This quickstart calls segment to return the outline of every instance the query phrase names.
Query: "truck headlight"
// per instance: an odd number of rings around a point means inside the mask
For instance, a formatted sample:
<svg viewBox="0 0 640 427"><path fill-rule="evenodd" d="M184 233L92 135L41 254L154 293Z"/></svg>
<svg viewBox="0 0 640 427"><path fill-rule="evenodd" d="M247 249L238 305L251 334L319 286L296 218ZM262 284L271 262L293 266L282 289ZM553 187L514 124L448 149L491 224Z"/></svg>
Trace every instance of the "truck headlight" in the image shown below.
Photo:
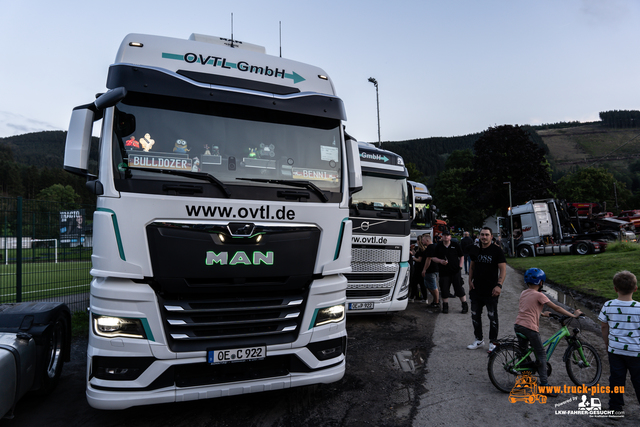
<svg viewBox="0 0 640 427"><path fill-rule="evenodd" d="M343 320L345 315L345 308L344 304L341 304L326 308L319 309L314 323L314 327L319 326L330 323L337 323Z"/></svg>
<svg viewBox="0 0 640 427"><path fill-rule="evenodd" d="M399 293L403 293L407 291L409 287L409 283L410 269L407 269L402 286L401 287Z"/></svg>
<svg viewBox="0 0 640 427"><path fill-rule="evenodd" d="M104 316L93 314L93 330L96 335L107 338L121 337L145 339L147 338L142 321L139 319L124 318L109 316Z"/></svg>

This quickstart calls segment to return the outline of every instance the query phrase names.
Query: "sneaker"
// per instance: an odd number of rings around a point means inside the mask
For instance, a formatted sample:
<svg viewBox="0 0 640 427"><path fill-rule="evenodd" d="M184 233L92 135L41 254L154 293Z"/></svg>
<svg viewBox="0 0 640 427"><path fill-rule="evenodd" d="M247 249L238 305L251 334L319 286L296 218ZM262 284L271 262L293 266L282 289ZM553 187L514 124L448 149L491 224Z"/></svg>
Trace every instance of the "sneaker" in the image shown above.
<svg viewBox="0 0 640 427"><path fill-rule="evenodd" d="M435 302L435 301L430 304L429 304L428 308L440 308L440 306L439 302Z"/></svg>
<svg viewBox="0 0 640 427"><path fill-rule="evenodd" d="M490 343L489 346L489 352L492 352L496 347L496 345L492 343Z"/></svg>
<svg viewBox="0 0 640 427"><path fill-rule="evenodd" d="M464 314L468 313L468 304L467 302L463 302L462 304L462 308L461 313Z"/></svg>
<svg viewBox="0 0 640 427"><path fill-rule="evenodd" d="M448 303L443 303L442 308L442 313L448 313Z"/></svg>
<svg viewBox="0 0 640 427"><path fill-rule="evenodd" d="M480 347L483 347L484 345L484 341L482 340L477 340L473 343L467 346L467 349L472 350L474 350Z"/></svg>

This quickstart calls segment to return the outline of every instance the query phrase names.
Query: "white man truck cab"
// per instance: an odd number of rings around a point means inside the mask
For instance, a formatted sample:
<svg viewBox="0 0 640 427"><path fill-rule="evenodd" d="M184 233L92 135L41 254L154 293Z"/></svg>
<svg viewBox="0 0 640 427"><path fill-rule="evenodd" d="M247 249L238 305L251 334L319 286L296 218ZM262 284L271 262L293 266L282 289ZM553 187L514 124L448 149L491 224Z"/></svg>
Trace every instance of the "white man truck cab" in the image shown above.
<svg viewBox="0 0 640 427"><path fill-rule="evenodd" d="M265 54L262 47L196 34L185 40L131 33L124 39L107 76L108 91L94 102L74 109L66 142L65 170L88 177L87 186L97 195L90 303L91 325L88 348L87 398L93 408L120 409L137 405L194 400L338 381L344 375L346 347L345 308L347 280L343 274L350 271L352 226L349 217L349 198L363 185L356 142L345 142L343 131L344 107L326 73L320 68ZM98 147L92 147L92 126L97 119L103 119Z"/></svg>
<svg viewBox="0 0 640 427"><path fill-rule="evenodd" d="M408 173L401 156L366 143L359 143L360 159L363 177L363 189L352 196L350 218L353 223L352 250L352 272L346 274L349 282L347 290L347 313L389 313L403 310L407 307L409 286L410 228L413 199L411 189L407 182Z"/></svg>

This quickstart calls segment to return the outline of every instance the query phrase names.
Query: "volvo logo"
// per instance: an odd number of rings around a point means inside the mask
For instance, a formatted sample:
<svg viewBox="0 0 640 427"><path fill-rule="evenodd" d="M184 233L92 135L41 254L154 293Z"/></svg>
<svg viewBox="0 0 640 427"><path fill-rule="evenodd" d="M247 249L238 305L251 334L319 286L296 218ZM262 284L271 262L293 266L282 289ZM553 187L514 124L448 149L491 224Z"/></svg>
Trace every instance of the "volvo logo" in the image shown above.
<svg viewBox="0 0 640 427"><path fill-rule="evenodd" d="M368 221L363 221L361 224L361 230L367 232L370 226L370 225Z"/></svg>
<svg viewBox="0 0 640 427"><path fill-rule="evenodd" d="M247 237L252 235L255 227L254 223L230 223L226 226L229 232L232 236L238 236Z"/></svg>

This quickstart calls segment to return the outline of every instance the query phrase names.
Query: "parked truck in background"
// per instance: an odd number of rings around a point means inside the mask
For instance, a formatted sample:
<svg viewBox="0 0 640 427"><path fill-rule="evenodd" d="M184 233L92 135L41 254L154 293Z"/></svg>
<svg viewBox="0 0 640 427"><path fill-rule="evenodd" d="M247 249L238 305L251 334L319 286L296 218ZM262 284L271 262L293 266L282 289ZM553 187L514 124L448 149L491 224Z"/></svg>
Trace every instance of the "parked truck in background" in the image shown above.
<svg viewBox="0 0 640 427"><path fill-rule="evenodd" d="M408 173L401 156L366 143L359 143L359 149L363 180L363 187L361 191L353 195L350 216L353 225L352 248L352 272L346 274L349 281L347 291L347 313L389 313L406 309L408 299L410 266L410 226L412 218L412 188L407 182Z"/></svg>
<svg viewBox="0 0 640 427"><path fill-rule="evenodd" d="M530 200L525 205L514 206L508 215L513 217L513 228L515 251L516 255L522 257L557 254L577 254L581 255L604 252L606 245L608 233L580 233L575 223L568 214L566 204L562 201L555 199ZM509 227L511 218L504 222Z"/></svg>
<svg viewBox="0 0 640 427"><path fill-rule="evenodd" d="M65 170L88 177L87 187L97 195L90 300L91 325L87 357L87 397L91 406L103 409L122 409L130 406L211 398L338 381L344 376L346 347L345 308L347 282L344 274L351 271L351 245L350 196L363 185L356 141L346 142L343 134L344 106L327 74L321 68L265 54L264 47L193 33L188 40L130 33L123 41L107 76L107 91L91 103L74 109L66 142ZM102 118L99 146L91 148L93 122Z"/></svg>
<svg viewBox="0 0 640 427"><path fill-rule="evenodd" d="M413 181L407 181L412 186L414 195L414 213L410 231L411 243L416 243L418 235L428 234L435 242L447 226L445 221L436 218L437 210L436 206L432 202L432 197L426 185Z"/></svg>
<svg viewBox="0 0 640 427"><path fill-rule="evenodd" d="M43 394L51 393L57 385L61 375L64 363L70 361L71 337L71 316L69 308L64 303L54 302L21 302L23 303L0 304L0 418L13 418L16 404L28 391Z"/></svg>

